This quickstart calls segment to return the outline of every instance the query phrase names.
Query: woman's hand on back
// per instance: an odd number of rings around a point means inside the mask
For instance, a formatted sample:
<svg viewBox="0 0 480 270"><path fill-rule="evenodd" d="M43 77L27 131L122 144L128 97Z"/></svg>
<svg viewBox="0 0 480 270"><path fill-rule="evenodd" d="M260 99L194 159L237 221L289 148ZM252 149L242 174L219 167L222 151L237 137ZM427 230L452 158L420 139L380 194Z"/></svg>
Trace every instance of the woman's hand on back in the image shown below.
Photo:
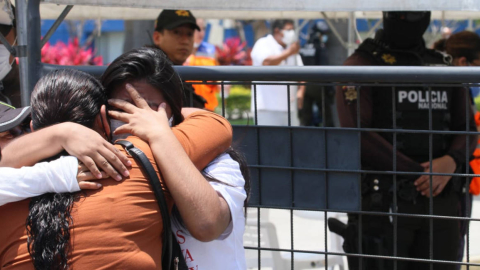
<svg viewBox="0 0 480 270"><path fill-rule="evenodd" d="M127 166L131 166L131 161L114 146L103 138L95 131L78 124L72 123L61 123L63 130L61 138L61 145L69 154L78 158L88 169L93 175L99 179L105 178L99 168L111 177L118 181L122 179L121 174L126 177L130 175L126 167Z"/></svg>
<svg viewBox="0 0 480 270"><path fill-rule="evenodd" d="M109 116L126 123L115 130L113 134L120 134L129 133L138 137L145 141L150 142L157 139L165 131L170 129L170 127L167 114L165 110L166 105L164 102L159 106L158 111L153 110L148 104L144 98L142 98L132 85L127 84L126 89L130 95L135 105L123 100L117 99L111 99L107 102L112 106L122 111L109 110Z"/></svg>
<svg viewBox="0 0 480 270"><path fill-rule="evenodd" d="M103 186L99 183L91 180L98 180L98 178L91 173L87 167L83 164L79 164L78 167L77 176L77 180L79 187L83 190L92 189L92 190L101 188ZM110 176L104 172L101 172L102 176L102 179L109 178Z"/></svg>

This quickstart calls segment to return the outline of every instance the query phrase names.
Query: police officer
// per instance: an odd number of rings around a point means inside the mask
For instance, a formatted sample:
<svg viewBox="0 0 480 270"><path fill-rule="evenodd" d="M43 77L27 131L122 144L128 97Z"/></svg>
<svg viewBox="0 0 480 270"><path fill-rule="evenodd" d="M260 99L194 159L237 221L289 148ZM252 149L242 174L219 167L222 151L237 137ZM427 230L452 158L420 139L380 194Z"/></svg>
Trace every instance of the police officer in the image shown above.
<svg viewBox="0 0 480 270"><path fill-rule="evenodd" d="M434 87L430 89L418 86L413 87L400 85L395 87L358 87L350 86L338 87L336 92L337 106L341 127L357 127L357 98L360 98L360 118L361 128L429 130L429 109L431 101L432 115L432 130L466 131L466 90L449 87ZM467 135L432 135L432 149L429 149L430 134L398 132L395 137L392 132L361 132L361 158L362 170L394 171L393 141L396 137L395 171L413 172L451 173L465 171L467 148L470 156L476 145L476 135L471 135L467 146ZM430 188L433 193L433 215L458 216L459 195L462 190L461 178L447 176L432 176L432 187L430 187L430 176L396 175L397 192L393 195L393 175L373 174L362 175L362 211L393 212L422 215L429 214ZM414 66L445 66L450 64L450 58L438 52L426 48L422 37L430 22L430 12L383 12L384 29L377 32L375 38L365 40L354 53L346 60L345 65ZM362 254L368 254L392 256L394 248L393 219L397 221L397 256L401 257L429 259L430 253L430 219L424 218L398 217L362 215ZM457 220L433 219L433 259L455 261L457 253L459 229ZM363 259L363 269L393 269L393 260ZM397 260L398 269L428 269L430 264ZM349 224L351 228L358 226L358 215L349 215ZM346 241L346 251L351 252L358 235ZM433 269L455 269L454 265L434 263ZM358 258L349 258L350 269L359 269ZM473 115L469 115L469 130L476 130ZM433 152L432 168L430 168L429 151ZM393 209L394 196L396 196L397 208Z"/></svg>

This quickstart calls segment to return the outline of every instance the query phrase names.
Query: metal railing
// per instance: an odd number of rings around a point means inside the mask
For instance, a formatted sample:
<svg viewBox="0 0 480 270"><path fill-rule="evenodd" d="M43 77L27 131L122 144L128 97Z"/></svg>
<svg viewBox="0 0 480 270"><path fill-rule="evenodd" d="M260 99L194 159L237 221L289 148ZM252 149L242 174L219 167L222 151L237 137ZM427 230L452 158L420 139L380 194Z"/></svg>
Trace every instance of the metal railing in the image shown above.
<svg viewBox="0 0 480 270"><path fill-rule="evenodd" d="M393 183L393 194L397 194L397 177L428 175L431 186L433 176L451 176L467 178L478 176L469 172L468 165L463 172L449 173L397 171L396 166L397 134L423 134L429 136L429 161L432 162L432 137L447 135L478 135L477 130L470 130L468 124L471 119L469 94L465 97L466 130L432 130L432 102L428 100L430 117L428 129L403 129L395 125L395 89L399 87L417 87L431 91L438 88L478 86L480 68L438 67L358 67L326 66L316 67L175 67L183 79L200 84L216 84L220 90L219 113L226 115L225 89L227 85L249 85L252 95L252 120L248 125L234 126L234 135L240 149L246 153L252 176L252 196L248 207L256 210L256 238L255 245L245 246L247 251L252 250L257 252L257 267L262 269L262 258L265 253L290 253L290 268L295 269L298 254L315 254L324 256L323 265L328 268L329 256L345 256L358 259L360 267L366 259L393 260L395 270L398 262L406 261L427 263L431 270L436 263L455 265L476 266L480 264L470 262L470 234L467 227L466 242L466 262L434 259L434 248L433 225L435 220L480 221L477 217L434 215L432 195L429 200L429 212L417 214L397 212L398 202L397 196L392 196L392 212L362 210L362 175L375 174L391 176ZM319 127L304 127L292 126L292 112L295 108L291 104L291 89L299 85L318 86L322 92L321 112L324 116L328 106L325 102L326 87L353 86L359 89L363 87L388 87L392 93L391 101L393 128L363 128L360 119L360 92L358 90L356 127L323 126ZM358 240L358 253L348 253L328 250L328 235L327 216L329 212L344 213L358 216L358 235L362 235L362 216L385 216L393 220L393 242L392 255L365 254L362 250L362 236ZM429 220L429 254L427 258L411 258L397 254L398 238L398 218L425 219ZM361 168L361 137L364 132L389 133L393 134L393 160L392 169L380 171ZM286 126L258 126L257 91L258 85L276 85L284 87L283 94L287 100L288 121ZM294 212L302 210L323 212L323 232L325 241L323 250L295 249ZM275 228L262 221L261 212L270 211L265 209L282 209L290 212L290 247L286 248L263 246L262 239ZM105 67L74 67L91 73L99 77ZM42 72L65 67L42 65ZM302 156L307 156L318 163L306 163ZM468 180L463 188L468 191ZM267 228L266 233L261 233L262 228ZM467 214L471 204L467 202ZM466 160L471 157L467 153Z"/></svg>
<svg viewBox="0 0 480 270"><path fill-rule="evenodd" d="M226 107L224 95L226 84L251 84L253 116L252 126L235 127L236 137L244 140L241 148L246 151L254 181L250 206L257 209L257 245L244 247L248 250L258 251L258 268L262 268L262 252L290 252L291 269L295 268L295 255L299 253L325 255L324 264L328 267L328 256L345 256L358 258L360 267L365 259L394 260L394 269L397 269L397 263L403 261L427 263L432 270L437 263L467 266L480 266L480 263L470 263L470 234L467 228L466 241L466 262L450 261L433 258L434 240L433 234L434 220L480 221L477 217L434 215L433 199L430 195L428 212L420 214L401 213L397 211L398 197L393 195L392 212L372 212L361 209L362 202L361 189L361 175L376 174L391 176L393 181L393 194L397 193L397 176L430 175L430 186L433 176L451 176L467 178L479 176L471 173L468 165L463 172L450 173L396 171L396 155L393 156L392 169L380 171L360 168L361 152L361 134L366 132L389 133L393 135L393 154L398 150L396 135L401 134L422 134L430 136L429 161L432 162L432 136L448 135L478 135L477 130L470 130L468 124L470 120L470 97L466 94L466 126L464 130L432 130L432 104L428 108L430 116L429 129L403 129L394 125L393 128L363 128L359 116L357 120L357 127L346 128L325 126L319 127L292 127L290 116L286 127L259 126L257 116L257 100L255 96L258 85L284 85L284 96L290 97L291 87L299 85L316 85L322 89L323 103L320 108L324 116L326 111L325 96L326 87L353 86L357 88L368 87L390 87L392 95L391 105L393 109L393 124L396 118L395 107L396 102L395 89L399 87L417 87L430 90L442 88L478 86L480 68L474 68L374 67L309 67L297 68L275 67L271 68L233 67L177 67L184 80L202 80L201 84L215 84L219 85L221 95L220 110L225 116ZM322 211L324 215L324 238L327 239L327 213L332 212L355 214L361 220L363 216L386 216L392 219L393 231L393 254L387 256L362 253L362 236L358 241L358 253L333 252L328 250L326 239L324 251L295 249L294 210ZM424 219L429 220L429 254L427 258L411 258L397 255L397 244L404 239L397 239L397 218ZM263 224L260 213L264 209L282 209L290 211L291 243L290 248L266 247L261 245L264 235L260 233ZM359 162L347 168L329 161L332 154L327 148L332 146L333 137L355 142L356 147L349 146L350 150L359 149L349 156ZM348 206L340 205L334 198L348 199L341 192L341 187L332 190L333 182L345 180L349 175L353 177L355 183L354 202ZM297 162L298 155L308 155L309 151L317 151L323 159L319 166L303 166ZM305 138L320 137L322 149L306 148L297 137ZM312 187L311 183L307 185L305 180L321 183L316 186L321 202L308 192ZM283 146L276 145L275 154L270 151L275 144L269 141L280 135L279 141L285 142ZM317 180L296 175L301 172L316 173ZM297 194L302 188L298 183L306 184L306 199ZM273 187L280 182L279 175L286 178L280 189ZM358 235L362 235L362 222L358 222ZM360 96L357 101L357 115L360 115ZM293 110L288 99L288 116ZM343 155L348 153L344 150L335 148ZM468 180L463 189L468 191ZM337 157L333 157L336 163L340 161ZM266 147L262 148L262 143L267 143ZM274 159L282 159L276 164ZM466 212L470 212L468 202ZM465 158L470 160L470 153ZM353 183L351 178L346 182Z"/></svg>

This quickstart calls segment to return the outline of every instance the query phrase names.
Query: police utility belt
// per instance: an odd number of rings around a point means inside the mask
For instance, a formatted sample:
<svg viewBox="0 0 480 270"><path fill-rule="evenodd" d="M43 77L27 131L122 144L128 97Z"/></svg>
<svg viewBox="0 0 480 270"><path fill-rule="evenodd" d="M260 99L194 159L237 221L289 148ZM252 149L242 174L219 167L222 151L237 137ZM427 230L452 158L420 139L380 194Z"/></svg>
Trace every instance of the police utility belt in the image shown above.
<svg viewBox="0 0 480 270"><path fill-rule="evenodd" d="M379 174L364 174L362 177L362 196L373 196L378 195L387 196L393 198L395 190L393 184L393 175ZM420 193L418 192L414 183L416 178L420 177L420 174L414 179L411 178L407 179L400 175L397 175L396 188L397 198L403 201L416 203L416 200ZM438 196L445 196L452 192L461 193L465 193L465 180L462 178L457 176L453 176L444 189ZM456 173L462 172L463 165L457 167Z"/></svg>

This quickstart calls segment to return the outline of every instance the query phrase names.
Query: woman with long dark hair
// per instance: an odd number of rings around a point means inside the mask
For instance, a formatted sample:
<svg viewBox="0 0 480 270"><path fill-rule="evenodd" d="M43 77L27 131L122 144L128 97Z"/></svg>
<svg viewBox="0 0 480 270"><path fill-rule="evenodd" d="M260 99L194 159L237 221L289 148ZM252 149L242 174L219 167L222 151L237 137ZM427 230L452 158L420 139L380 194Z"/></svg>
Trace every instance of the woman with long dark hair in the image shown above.
<svg viewBox="0 0 480 270"><path fill-rule="evenodd" d="M15 269L31 269L32 258L35 269L65 269L73 266L77 269L115 268L120 269L161 269L162 240L163 230L158 207L148 181L134 161L130 159L132 166L129 177L120 184L112 179L103 180L103 190L83 193L47 194L17 203L11 203L0 207L0 241L1 267L9 266ZM45 76L37 83L32 96L32 124L35 129L66 121L72 121L97 131L104 139L109 139L111 132L106 109L107 97L101 85L91 76L80 71L63 70L53 72ZM188 151L189 156L197 167L203 168L215 157L227 149L231 142L231 132L228 122L220 117L209 113L198 113L173 129L175 136ZM137 148L142 149L156 168L155 161L148 145L136 137L130 136L127 140L131 141ZM19 139L27 148L36 142ZM170 208L172 205L168 190L163 186ZM28 235L24 232L26 215ZM121 146L115 147L125 154Z"/></svg>
<svg viewBox="0 0 480 270"><path fill-rule="evenodd" d="M158 128L169 119L174 126L184 121L178 114L182 109L182 88L181 81L176 73L168 74L177 82L173 87L165 85L160 75L165 71L166 56L159 49L147 48L140 48L125 53L112 62L103 75L102 82L110 98L109 104L124 112L110 110L110 116L120 121L114 135L133 134L138 136L149 143L165 182L175 202L173 214L174 220L172 227L184 253L185 259L189 268L196 269L246 269L246 265L243 244L243 236L245 225L245 216L242 208L246 205L250 187L250 180L246 163L242 155L231 148L217 158L200 173L193 166L177 143L169 129L165 130ZM121 100L126 100L128 95L144 97L148 104L136 99L132 100L138 107ZM166 114L156 111L160 105L165 108ZM192 117L197 113L196 109L183 109L193 110ZM152 95L162 93L157 99Z"/></svg>

